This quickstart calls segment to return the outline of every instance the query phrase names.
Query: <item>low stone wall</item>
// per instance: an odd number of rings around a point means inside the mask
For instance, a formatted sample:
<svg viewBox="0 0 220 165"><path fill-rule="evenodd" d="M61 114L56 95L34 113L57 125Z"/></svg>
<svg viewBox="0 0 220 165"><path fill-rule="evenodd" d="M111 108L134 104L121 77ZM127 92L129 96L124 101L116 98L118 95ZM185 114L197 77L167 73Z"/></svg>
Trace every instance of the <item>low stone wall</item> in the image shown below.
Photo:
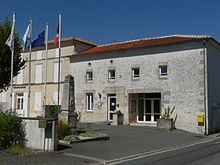
<svg viewBox="0 0 220 165"><path fill-rule="evenodd" d="M25 123L26 136L27 140L26 147L28 148L40 150L45 151L53 151L57 150L57 119L51 119L33 118L23 118L22 116L22 119Z"/></svg>

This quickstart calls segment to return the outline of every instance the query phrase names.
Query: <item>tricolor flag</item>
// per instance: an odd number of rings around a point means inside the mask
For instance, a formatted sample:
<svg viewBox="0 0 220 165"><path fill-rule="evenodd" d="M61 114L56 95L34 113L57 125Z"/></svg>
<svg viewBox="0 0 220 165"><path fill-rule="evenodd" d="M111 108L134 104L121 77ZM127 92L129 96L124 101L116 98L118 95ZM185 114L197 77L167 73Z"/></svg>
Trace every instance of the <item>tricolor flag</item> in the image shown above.
<svg viewBox="0 0 220 165"><path fill-rule="evenodd" d="M15 25L15 14L13 14L13 23L11 28L11 32L5 44L7 44L10 48L12 51L14 48L14 39Z"/></svg>
<svg viewBox="0 0 220 165"><path fill-rule="evenodd" d="M54 40L54 44L57 46L59 39L59 23L58 25L55 38Z"/></svg>
<svg viewBox="0 0 220 165"><path fill-rule="evenodd" d="M24 34L23 39L23 49L25 49L27 44L27 41L30 40L31 36L31 31L30 24L29 24Z"/></svg>

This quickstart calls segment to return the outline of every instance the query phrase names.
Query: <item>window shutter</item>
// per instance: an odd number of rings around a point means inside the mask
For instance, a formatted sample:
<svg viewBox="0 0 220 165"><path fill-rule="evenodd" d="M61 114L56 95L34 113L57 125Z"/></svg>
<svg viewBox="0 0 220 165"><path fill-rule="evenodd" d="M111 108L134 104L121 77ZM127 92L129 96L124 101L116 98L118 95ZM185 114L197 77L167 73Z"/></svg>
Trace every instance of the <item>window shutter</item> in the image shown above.
<svg viewBox="0 0 220 165"><path fill-rule="evenodd" d="M28 106L28 92L24 92L24 106L23 104L24 108L23 106L24 112L24 117L29 117L27 116L28 112L28 108L27 110Z"/></svg>
<svg viewBox="0 0 220 165"><path fill-rule="evenodd" d="M16 94L12 93L12 109L14 112L15 100L15 95Z"/></svg>
<svg viewBox="0 0 220 165"><path fill-rule="evenodd" d="M58 82L58 63L54 63L54 82ZM61 62L60 64L60 82L61 80Z"/></svg>
<svg viewBox="0 0 220 165"><path fill-rule="evenodd" d="M42 83L42 64L38 65L36 65L35 68L35 83Z"/></svg>
<svg viewBox="0 0 220 165"><path fill-rule="evenodd" d="M42 51L37 51L36 58L37 60L41 60L42 58Z"/></svg>
<svg viewBox="0 0 220 165"><path fill-rule="evenodd" d="M40 111L41 109L42 103L41 96L41 92L35 92L35 105L34 110L36 111Z"/></svg>
<svg viewBox="0 0 220 165"><path fill-rule="evenodd" d="M19 74L17 76L17 84L23 84L23 70L21 70Z"/></svg>

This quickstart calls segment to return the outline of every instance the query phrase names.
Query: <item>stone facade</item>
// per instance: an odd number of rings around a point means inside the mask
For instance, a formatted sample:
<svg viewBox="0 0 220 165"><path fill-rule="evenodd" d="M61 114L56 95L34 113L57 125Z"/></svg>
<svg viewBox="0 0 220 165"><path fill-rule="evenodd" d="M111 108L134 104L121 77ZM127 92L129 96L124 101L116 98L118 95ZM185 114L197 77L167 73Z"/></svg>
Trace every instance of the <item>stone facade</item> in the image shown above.
<svg viewBox="0 0 220 165"><path fill-rule="evenodd" d="M206 110L205 106L206 98L204 97L205 89L205 69L204 60L206 57L207 47L204 48L203 42L189 42L191 43L180 44L168 46L152 48L142 48L103 52L71 57L71 72L74 77L75 81L76 110L81 112L81 122L87 122L108 121L108 96L114 94L116 97L116 110L120 110L124 115L124 124L129 124L129 118L131 106L132 94L149 93L160 93L161 97L160 114L162 114L165 108L169 106L175 106L175 112L178 116L176 122L176 128L196 133L205 134L207 128L203 125L198 125L197 120L197 114L201 113L206 114L210 109ZM94 106L93 111L87 111L87 94L92 92L94 99ZM165 78L161 78L159 74L159 66L165 64L168 66L168 76ZM140 77L137 79L132 79L132 67L140 67ZM108 78L108 71L111 67L115 69L115 80L111 82ZM90 69L93 73L93 78L92 82L86 82L86 71ZM147 125L156 125L156 122L140 122L136 122ZM216 57L219 58L220 54L219 49L216 53ZM207 49L214 49L212 44ZM216 62L215 66L219 66L219 62Z"/></svg>

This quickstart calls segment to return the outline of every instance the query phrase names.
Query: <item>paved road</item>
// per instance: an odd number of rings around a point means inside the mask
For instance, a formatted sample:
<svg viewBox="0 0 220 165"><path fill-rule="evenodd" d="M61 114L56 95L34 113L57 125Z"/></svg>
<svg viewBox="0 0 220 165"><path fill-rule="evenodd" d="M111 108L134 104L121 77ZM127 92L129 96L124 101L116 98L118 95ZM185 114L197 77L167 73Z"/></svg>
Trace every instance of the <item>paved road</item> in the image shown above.
<svg viewBox="0 0 220 165"><path fill-rule="evenodd" d="M220 163L220 138L217 139L213 140L203 143L204 142L193 145L190 145L183 147L172 149L166 151L162 151L144 155L139 157L136 157L130 158L112 163L109 164L130 165L144 165L148 164L153 165L172 165L176 164L181 165L219 165Z"/></svg>
<svg viewBox="0 0 220 165"><path fill-rule="evenodd" d="M101 159L107 161L127 156L134 155L151 151L179 145L191 143L196 141L203 140L207 138L206 136L201 136L183 131L178 130L172 131L168 131L159 129L155 127L135 126L120 126L98 125L94 125L94 131L98 131L106 133L110 136L110 140L104 141L98 141L92 142L71 144L70 148L63 150L65 153L81 155L91 157L95 159Z"/></svg>

